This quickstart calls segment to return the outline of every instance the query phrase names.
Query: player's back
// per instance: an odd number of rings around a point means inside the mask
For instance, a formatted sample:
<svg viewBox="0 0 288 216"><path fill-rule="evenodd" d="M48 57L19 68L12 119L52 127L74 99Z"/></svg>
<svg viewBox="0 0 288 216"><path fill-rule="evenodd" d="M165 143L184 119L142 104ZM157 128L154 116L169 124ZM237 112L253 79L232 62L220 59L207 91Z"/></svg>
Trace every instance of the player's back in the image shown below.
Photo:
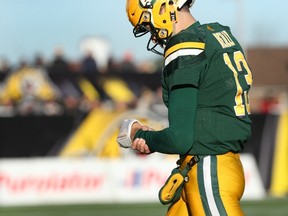
<svg viewBox="0 0 288 216"><path fill-rule="evenodd" d="M248 94L252 81L252 74L244 56L243 51L237 40L232 35L229 28L216 23L213 23L200 26L203 33L205 45L204 51L206 59L205 69L202 73L202 78L200 82L198 96L198 107L196 119L196 124L195 141L202 145L206 145L208 153L211 147L217 145L214 153L224 153L231 150L237 152L242 150L244 144L250 136L250 130L251 122L249 116L250 112Z"/></svg>

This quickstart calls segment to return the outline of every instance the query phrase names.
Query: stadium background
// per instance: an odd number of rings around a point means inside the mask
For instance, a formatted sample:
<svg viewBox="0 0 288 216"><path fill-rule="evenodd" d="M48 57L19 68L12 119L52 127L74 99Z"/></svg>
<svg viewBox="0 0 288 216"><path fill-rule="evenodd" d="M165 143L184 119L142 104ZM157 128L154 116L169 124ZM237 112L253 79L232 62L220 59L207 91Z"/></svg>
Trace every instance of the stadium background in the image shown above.
<svg viewBox="0 0 288 216"><path fill-rule="evenodd" d="M1 58L0 71L0 209L1 215L103 215L164 215L166 207L157 203L157 192L174 163L174 158L161 155L144 157L132 151L124 151L118 147L115 141L121 120L128 117L135 117L159 129L167 124L167 111L162 103L160 90L161 60L156 57L154 61L136 62L131 52L126 52L120 60L105 56L103 65L103 56L109 43L101 37L93 37L83 41L82 48L87 55L81 59L70 61L62 49L56 48L53 58L49 61L39 54L31 61L22 60L13 65ZM252 127L253 135L247 144L242 157L248 155L250 159L249 172L246 177L254 188L255 196L248 194L242 203L246 215L287 215L288 173L288 102L288 75L287 71L288 47L268 46L260 45L248 46L245 50L251 67L254 73L254 86L250 96L253 123ZM155 164L163 166L158 169L152 169ZM115 179L122 183L115 185ZM153 172L147 172L147 168L151 168Z"/></svg>

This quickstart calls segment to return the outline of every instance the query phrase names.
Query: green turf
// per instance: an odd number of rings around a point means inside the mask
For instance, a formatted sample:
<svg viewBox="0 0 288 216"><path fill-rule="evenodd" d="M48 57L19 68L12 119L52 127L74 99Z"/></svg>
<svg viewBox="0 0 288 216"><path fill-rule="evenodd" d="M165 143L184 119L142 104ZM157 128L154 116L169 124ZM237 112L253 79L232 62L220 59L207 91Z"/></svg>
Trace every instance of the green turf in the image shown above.
<svg viewBox="0 0 288 216"><path fill-rule="evenodd" d="M166 209L167 207L157 203L155 204L106 204L76 205L54 206L44 206L22 207L4 207L0 208L0 215L3 216L148 216L165 216ZM241 205L242 205L246 216L288 216L288 198L286 199L267 199L260 201L243 201Z"/></svg>
<svg viewBox="0 0 288 216"><path fill-rule="evenodd" d="M242 206L246 215L249 216L287 216L288 214L288 197L284 199L267 199L260 201L249 201L242 202Z"/></svg>

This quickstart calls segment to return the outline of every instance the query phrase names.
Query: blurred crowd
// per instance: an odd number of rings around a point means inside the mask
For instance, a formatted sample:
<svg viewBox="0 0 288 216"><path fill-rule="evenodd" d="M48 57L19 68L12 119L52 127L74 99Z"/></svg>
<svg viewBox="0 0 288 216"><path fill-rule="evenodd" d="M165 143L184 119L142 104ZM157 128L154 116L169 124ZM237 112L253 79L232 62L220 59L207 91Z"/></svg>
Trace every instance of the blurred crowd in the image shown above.
<svg viewBox="0 0 288 216"><path fill-rule="evenodd" d="M157 74L160 70L157 61L154 62L136 63L131 53L127 52L121 60L117 61L111 57L107 62L107 67L99 67L96 60L91 53L87 52L85 56L77 61L68 61L62 49L57 49L51 61L47 61L40 55L36 55L33 61L29 62L22 60L16 65L10 65L9 62L2 59L0 65L0 116L51 115L73 115L79 113L86 113L95 108L102 106L107 106L114 109L125 109L137 106L138 101L145 92L150 91L154 92L156 91L145 84L134 81L132 77L141 74ZM158 79L153 81L160 83Z"/></svg>
<svg viewBox="0 0 288 216"><path fill-rule="evenodd" d="M84 114L100 106L106 106L111 109L126 109L135 108L141 101L146 100L148 94L150 98L149 103L161 103L161 96L160 79L162 60L156 58L154 62L150 62L136 63L131 53L125 53L122 59L118 61L111 57L107 62L105 67L100 67L91 53L87 52L82 59L75 61L68 61L62 49L56 49L52 60L48 61L40 55L36 55L33 61L29 62L22 60L16 65L10 65L8 61L0 60L0 116L55 115L67 115ZM287 108L287 88L283 87L278 89L275 86L262 88L258 88L254 86L250 95L251 102L251 111L255 113L277 113Z"/></svg>

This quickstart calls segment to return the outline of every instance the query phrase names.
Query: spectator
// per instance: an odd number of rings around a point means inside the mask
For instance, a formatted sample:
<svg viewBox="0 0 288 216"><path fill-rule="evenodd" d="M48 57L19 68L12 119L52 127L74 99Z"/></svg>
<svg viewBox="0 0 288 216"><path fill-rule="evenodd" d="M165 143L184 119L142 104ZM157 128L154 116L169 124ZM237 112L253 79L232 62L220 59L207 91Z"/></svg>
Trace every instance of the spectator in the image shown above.
<svg viewBox="0 0 288 216"><path fill-rule="evenodd" d="M69 67L68 63L65 58L63 50L60 48L55 49L54 58L49 68L49 73L54 74L61 74L69 72Z"/></svg>
<svg viewBox="0 0 288 216"><path fill-rule="evenodd" d="M42 55L40 54L36 54L35 58L33 63L36 68L45 68L46 66L45 61Z"/></svg>
<svg viewBox="0 0 288 216"><path fill-rule="evenodd" d="M0 81L3 81L7 75L11 70L11 67L9 63L6 59L0 59Z"/></svg>
<svg viewBox="0 0 288 216"><path fill-rule="evenodd" d="M124 54L124 58L122 62L121 67L122 71L126 73L129 72L133 72L134 74L137 70L134 60L134 57L132 53L128 51Z"/></svg>
<svg viewBox="0 0 288 216"><path fill-rule="evenodd" d="M95 60L90 52L88 52L82 60L81 69L82 73L87 74L94 74L98 71L97 64L96 60Z"/></svg>

